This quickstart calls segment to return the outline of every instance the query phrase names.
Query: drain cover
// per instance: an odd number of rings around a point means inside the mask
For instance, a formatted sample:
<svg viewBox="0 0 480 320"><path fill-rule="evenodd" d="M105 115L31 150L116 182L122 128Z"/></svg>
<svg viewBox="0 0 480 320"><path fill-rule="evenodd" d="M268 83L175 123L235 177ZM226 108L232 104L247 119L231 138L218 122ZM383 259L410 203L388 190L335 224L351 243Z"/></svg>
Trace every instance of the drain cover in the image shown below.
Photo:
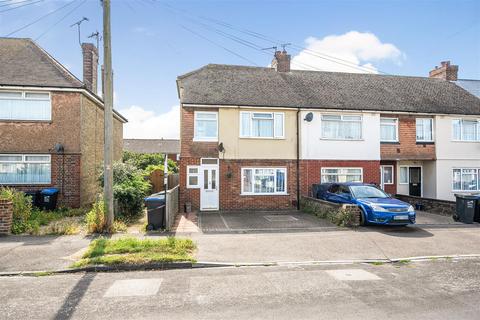
<svg viewBox="0 0 480 320"><path fill-rule="evenodd" d="M288 215L265 215L264 218L269 221L272 222L284 222L297 221L298 219L292 216Z"/></svg>

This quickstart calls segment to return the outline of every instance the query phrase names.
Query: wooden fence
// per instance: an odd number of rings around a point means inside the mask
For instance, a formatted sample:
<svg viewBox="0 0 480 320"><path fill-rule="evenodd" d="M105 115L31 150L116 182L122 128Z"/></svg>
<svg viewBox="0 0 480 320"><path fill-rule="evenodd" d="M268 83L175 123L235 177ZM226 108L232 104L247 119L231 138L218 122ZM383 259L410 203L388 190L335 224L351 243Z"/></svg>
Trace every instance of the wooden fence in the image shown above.
<svg viewBox="0 0 480 320"><path fill-rule="evenodd" d="M150 174L149 179L152 185L152 191L153 193L157 193L163 191L164 191L164 172L161 170L155 170ZM175 174L171 174L167 175L168 181L168 188L171 189L179 185L179 175L180 174L176 173Z"/></svg>

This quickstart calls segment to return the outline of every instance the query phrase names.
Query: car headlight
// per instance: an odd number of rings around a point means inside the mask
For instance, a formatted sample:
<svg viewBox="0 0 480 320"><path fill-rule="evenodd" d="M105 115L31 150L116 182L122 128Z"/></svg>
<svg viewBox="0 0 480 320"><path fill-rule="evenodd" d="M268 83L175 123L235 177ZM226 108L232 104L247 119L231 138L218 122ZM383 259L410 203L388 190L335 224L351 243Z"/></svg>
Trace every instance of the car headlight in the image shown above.
<svg viewBox="0 0 480 320"><path fill-rule="evenodd" d="M408 208L409 213L410 212L414 212L415 210L413 206L411 204Z"/></svg>
<svg viewBox="0 0 480 320"><path fill-rule="evenodd" d="M381 206L377 205L371 205L372 209L375 211L387 212L388 210Z"/></svg>

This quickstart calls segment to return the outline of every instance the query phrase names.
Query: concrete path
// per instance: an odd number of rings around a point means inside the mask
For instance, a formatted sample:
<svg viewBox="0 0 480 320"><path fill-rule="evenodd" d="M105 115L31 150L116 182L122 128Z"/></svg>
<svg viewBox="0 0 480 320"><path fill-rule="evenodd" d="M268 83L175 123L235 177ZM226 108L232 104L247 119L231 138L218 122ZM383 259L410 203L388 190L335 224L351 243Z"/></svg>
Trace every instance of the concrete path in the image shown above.
<svg viewBox="0 0 480 320"><path fill-rule="evenodd" d="M477 319L480 311L480 285L479 260L464 260L419 262L405 265L368 265L362 264L326 266L225 268L217 268L119 273L92 273L35 277L9 277L0 279L0 313L4 319L325 319L432 319Z"/></svg>

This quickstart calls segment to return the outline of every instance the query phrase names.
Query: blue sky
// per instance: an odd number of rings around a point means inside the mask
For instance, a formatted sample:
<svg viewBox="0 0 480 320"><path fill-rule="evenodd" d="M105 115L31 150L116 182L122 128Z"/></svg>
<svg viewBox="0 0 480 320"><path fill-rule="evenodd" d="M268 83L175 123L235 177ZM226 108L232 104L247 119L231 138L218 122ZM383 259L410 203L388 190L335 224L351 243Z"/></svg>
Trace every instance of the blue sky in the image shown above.
<svg viewBox="0 0 480 320"><path fill-rule="evenodd" d="M297 68L312 68L330 71L359 72L352 64L364 65L363 71L383 71L391 74L424 76L441 60L449 60L460 66L459 77L480 79L480 0L435 1L352 1L258 1L208 0L198 1L112 0L112 32L113 62L115 74L115 107L123 112L130 120L125 132L126 137L174 137L178 135L178 102L175 80L177 76L210 63L217 63L268 66L272 52L253 49L220 35L221 32L249 41L260 47L271 47L285 41L297 45L287 47ZM4 36L44 15L65 5L62 9L11 36L36 38L47 31L37 42L81 79L81 53L75 29L68 26L85 16L91 20L82 24L82 41L87 41L86 36L96 30L102 31L102 14L100 1L88 0L28 0L37 3L0 13L0 35ZM301 51L302 47L349 61L349 67L327 61ZM23 0L10 0L10 2L0 1L1 11L28 3ZM247 29L267 36L268 40L248 35L241 29Z"/></svg>

